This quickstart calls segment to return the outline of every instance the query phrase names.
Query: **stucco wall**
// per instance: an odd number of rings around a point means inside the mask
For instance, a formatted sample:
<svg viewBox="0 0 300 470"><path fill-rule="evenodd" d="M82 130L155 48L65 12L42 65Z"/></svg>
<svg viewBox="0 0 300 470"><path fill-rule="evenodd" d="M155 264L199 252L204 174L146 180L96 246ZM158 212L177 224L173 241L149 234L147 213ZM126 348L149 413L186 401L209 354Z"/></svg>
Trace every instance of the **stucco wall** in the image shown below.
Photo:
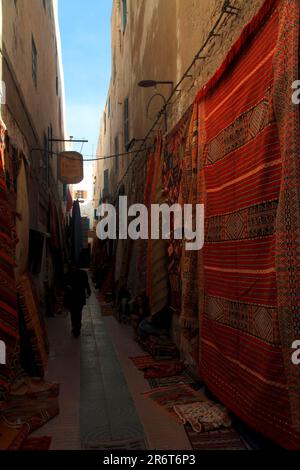
<svg viewBox="0 0 300 470"><path fill-rule="evenodd" d="M51 123L53 130L53 136L60 137L64 135L64 115L63 96L61 83L60 56L60 43L57 45L57 33L52 1L45 1L46 7L45 9L41 0L2 0L2 14L3 22L1 51L2 49L2 60L3 78L6 82L7 90L7 101L6 106L2 106L1 111L2 117L9 130L13 128L13 132L10 131L11 139L20 147L23 143L19 140L25 138L27 148L22 149L28 152L30 148L43 146L44 132L47 137L47 129ZM33 36L37 51L37 86L35 87L32 77L32 38ZM56 165L50 161L54 175L56 175ZM56 9L56 1L53 5ZM58 79L58 91L56 84Z"/></svg>
<svg viewBox="0 0 300 470"><path fill-rule="evenodd" d="M134 138L138 139L145 136L152 123L146 113L147 104L154 93L158 92L168 97L170 90L169 85L160 85L155 88L141 88L136 85L142 79L171 80L176 84L193 59L206 38L221 10L224 0L127 0L127 25L124 34L122 28L122 1L114 0L111 21L112 67L112 74L106 109L106 133L102 122L97 155L106 155L114 153L114 139L118 135L120 152L125 151L124 146L123 117L125 96L129 97L129 139ZM181 92L176 94L168 111L168 131L174 126L185 110L193 101L200 87L204 85L219 66L233 42L237 39L243 27L251 18L262 4L262 0L233 0L232 4L241 9L238 16L231 16L222 24L219 37L214 38L206 51L208 57L203 61L198 61L192 71L192 77L185 80L180 87ZM95 198L97 202L99 193L103 186L103 170L109 168L111 192L113 195L116 183L123 175L132 156L119 156L119 171L117 175L114 168L114 159L98 162L95 166L96 185ZM150 117L154 117L163 104L162 98L156 96L151 103L149 111ZM108 117L108 102L110 96L110 117Z"/></svg>

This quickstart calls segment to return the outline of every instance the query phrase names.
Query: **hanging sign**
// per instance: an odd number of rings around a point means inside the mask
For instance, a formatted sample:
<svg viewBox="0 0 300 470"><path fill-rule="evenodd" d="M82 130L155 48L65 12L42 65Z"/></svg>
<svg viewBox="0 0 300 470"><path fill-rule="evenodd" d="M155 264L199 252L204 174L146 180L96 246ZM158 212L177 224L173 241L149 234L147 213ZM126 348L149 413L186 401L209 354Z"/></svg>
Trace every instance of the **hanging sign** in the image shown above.
<svg viewBox="0 0 300 470"><path fill-rule="evenodd" d="M58 178L62 183L67 184L77 184L83 180L83 158L81 154L77 152L73 151L63 151L58 156Z"/></svg>

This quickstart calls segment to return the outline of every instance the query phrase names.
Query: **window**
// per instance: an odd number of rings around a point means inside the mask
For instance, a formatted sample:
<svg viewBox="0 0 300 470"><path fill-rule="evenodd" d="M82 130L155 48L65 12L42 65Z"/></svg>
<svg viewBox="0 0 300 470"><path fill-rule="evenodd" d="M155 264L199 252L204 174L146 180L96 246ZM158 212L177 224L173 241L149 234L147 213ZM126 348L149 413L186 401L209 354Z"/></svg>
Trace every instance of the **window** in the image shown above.
<svg viewBox="0 0 300 470"><path fill-rule="evenodd" d="M116 157L115 155L114 164L115 173L118 174L119 168L119 155L118 157L119 151L119 143L118 136L116 136L114 142L114 150Z"/></svg>
<svg viewBox="0 0 300 470"><path fill-rule="evenodd" d="M108 117L110 117L111 103L110 97L109 96L108 103Z"/></svg>
<svg viewBox="0 0 300 470"><path fill-rule="evenodd" d="M125 145L125 148L129 141L129 108L128 97L126 97L124 101L124 147Z"/></svg>
<svg viewBox="0 0 300 470"><path fill-rule="evenodd" d="M35 87L37 87L37 51L35 43L33 36L32 37L32 77Z"/></svg>
<svg viewBox="0 0 300 470"><path fill-rule="evenodd" d="M104 135L106 132L106 114L104 111L103 119L104 131Z"/></svg>
<svg viewBox="0 0 300 470"><path fill-rule="evenodd" d="M75 199L87 199L87 191L85 190L77 190L75 193Z"/></svg>
<svg viewBox="0 0 300 470"><path fill-rule="evenodd" d="M107 169L105 169L103 174L104 178L103 185L103 198L106 199L109 197L109 170Z"/></svg>
<svg viewBox="0 0 300 470"><path fill-rule="evenodd" d="M127 23L127 0L122 0L122 10L123 26L123 33L125 32Z"/></svg>

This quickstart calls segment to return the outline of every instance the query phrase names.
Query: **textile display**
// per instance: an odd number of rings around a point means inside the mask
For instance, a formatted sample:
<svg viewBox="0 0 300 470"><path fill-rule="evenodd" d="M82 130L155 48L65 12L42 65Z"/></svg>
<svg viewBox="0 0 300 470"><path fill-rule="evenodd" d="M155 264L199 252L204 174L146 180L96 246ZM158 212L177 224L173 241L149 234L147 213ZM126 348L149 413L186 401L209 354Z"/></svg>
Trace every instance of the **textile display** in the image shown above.
<svg viewBox="0 0 300 470"><path fill-rule="evenodd" d="M204 402L197 402L179 405L174 405L174 410L179 417L182 423L185 424L189 423L193 430L194 431L199 433L216 429L223 427L227 427L231 426L231 420L226 409L220 405L208 400Z"/></svg>
<svg viewBox="0 0 300 470"><path fill-rule="evenodd" d="M15 274L17 280L25 271L27 266L29 247L29 213L28 190L27 185L26 164L23 156L20 161L20 169L17 178L17 190L16 211L17 215L16 220L17 246L16 244L16 265Z"/></svg>
<svg viewBox="0 0 300 470"><path fill-rule="evenodd" d="M194 390L189 384L174 384L166 387L156 388L151 390L143 393L143 396L152 400L154 404L160 407L162 411L166 413L177 422L180 423L180 419L174 410L174 405L184 404L202 401L206 401L207 399L204 394L199 391Z"/></svg>
<svg viewBox="0 0 300 470"><path fill-rule="evenodd" d="M198 303L199 283L197 267L197 256L201 256L201 252L196 254L194 251L186 251L183 244L181 255L181 308L180 315L181 337L181 348L185 349L189 356L189 360L197 364L198 363L199 343L199 326ZM194 105L190 121L186 143L179 193L179 203L183 205L186 204L192 204L194 208L198 201L197 186L198 126L198 109ZM195 220L195 213L193 210L193 227Z"/></svg>
<svg viewBox="0 0 300 470"><path fill-rule="evenodd" d="M215 430L200 433L193 431L189 425L185 425L185 429L188 437L191 444L191 447L195 450L249 450L250 448L244 440L232 427L226 428L222 428Z"/></svg>
<svg viewBox="0 0 300 470"><path fill-rule="evenodd" d="M148 381L151 388L165 387L170 385L179 384L195 384L195 379L194 374L193 374L188 370L190 369L186 369L181 372L175 375L167 377L151 378L146 377ZM202 383L199 385L203 385Z"/></svg>
<svg viewBox="0 0 300 470"><path fill-rule="evenodd" d="M164 139L163 152L162 181L162 189L165 202L170 206L179 202L180 196L180 189L185 150L192 108L190 107L176 126ZM170 284L170 304L177 313L180 313L181 307L181 262L182 240L174 239L174 231L171 224L171 236L167 243L168 245L168 272Z"/></svg>
<svg viewBox="0 0 300 470"><path fill-rule="evenodd" d="M81 218L81 214L79 201L75 200L73 204L72 212L71 229L71 248L72 258L73 262L78 263L79 259L82 249L82 237Z"/></svg>
<svg viewBox="0 0 300 470"><path fill-rule="evenodd" d="M150 355L145 355L141 356L137 356L128 358L131 360L138 370L144 370L153 365L157 363L157 360L155 359Z"/></svg>
<svg viewBox="0 0 300 470"><path fill-rule="evenodd" d="M133 437L127 439L117 440L113 439L105 440L101 440L97 439L86 442L82 442L82 449L91 451L100 450L113 452L115 450L133 451L142 450L147 450L147 445L144 438Z"/></svg>
<svg viewBox="0 0 300 470"><path fill-rule="evenodd" d="M71 212L71 211L73 207L73 199L69 188L68 186L67 193L67 201L66 210L67 212Z"/></svg>
<svg viewBox="0 0 300 470"><path fill-rule="evenodd" d="M168 304L169 298L169 287L167 267L167 249L165 240L159 239L156 240L149 238L147 245L147 295L149 300L150 310L153 315L159 312ZM145 201L148 208L153 204L160 204L163 202L162 185L162 141L160 136L158 136L155 143L155 159L153 164L150 162L147 179ZM152 180L150 185L151 174L148 174L153 171ZM149 217L149 228L151 225L151 217Z"/></svg>
<svg viewBox="0 0 300 470"><path fill-rule="evenodd" d="M156 378L160 378L173 376L182 372L185 367L184 363L181 361L170 361L166 362L160 361L146 368L144 372L144 377L147 379Z"/></svg>
<svg viewBox="0 0 300 470"><path fill-rule="evenodd" d="M0 365L0 399L2 399L4 394L8 391L13 380L16 374L19 362L19 334L17 308L17 301L15 279L14 275L15 261L15 246L16 240L13 201L7 187L6 180L4 155L5 145L5 128L0 120L0 316L1 320L0 325L0 340L4 341L6 348L6 365Z"/></svg>
<svg viewBox="0 0 300 470"><path fill-rule="evenodd" d="M200 374L212 393L250 426L288 449L300 449L300 369L291 362L292 342L299 338L300 324L299 305L300 275L299 149L299 107L292 104L291 85L298 75L299 2L295 0L264 1L258 13L245 28L218 71L198 95L194 109L186 153L187 163L186 179L196 198L196 202L205 204L205 246L195 257L198 266L188 266L189 276L197 276L198 294L197 301L200 314L200 339L199 358ZM187 256L183 264L183 280L190 260ZM192 283L185 291L194 287Z"/></svg>
<svg viewBox="0 0 300 470"><path fill-rule="evenodd" d="M54 417L59 413L58 395L59 393L59 385L54 383L39 382L35 381L30 385L30 378L26 384L20 382L15 389L15 394L9 395L8 398L1 408L0 423L0 450L19 450L30 434Z"/></svg>
<svg viewBox="0 0 300 470"><path fill-rule="evenodd" d="M141 275L141 270L146 270L146 263L145 259L141 260L140 255L141 255L141 251L145 247L141 245L147 242L145 240L131 240L131 250L129 266L127 280L127 288L131 295L131 298L134 299L145 289L145 281L144 276Z"/></svg>
<svg viewBox="0 0 300 470"><path fill-rule="evenodd" d="M149 337L141 342L141 345L149 354L158 359L170 359L175 358L180 354L175 344L168 338L164 338L150 335Z"/></svg>
<svg viewBox="0 0 300 470"><path fill-rule="evenodd" d="M20 448L21 451L45 451L49 450L51 443L52 437L50 436L40 436L36 437L30 437L23 442Z"/></svg>
<svg viewBox="0 0 300 470"><path fill-rule="evenodd" d="M43 376L48 362L48 356L49 348L47 335L45 325L45 320L39 308L39 304L33 283L27 274L23 274L20 279L18 286L18 294L19 302L26 325L27 331L29 332L30 340L36 366L40 376Z"/></svg>
<svg viewBox="0 0 300 470"><path fill-rule="evenodd" d="M113 316L114 312L114 308L112 304L110 303L100 302L100 306L101 316Z"/></svg>

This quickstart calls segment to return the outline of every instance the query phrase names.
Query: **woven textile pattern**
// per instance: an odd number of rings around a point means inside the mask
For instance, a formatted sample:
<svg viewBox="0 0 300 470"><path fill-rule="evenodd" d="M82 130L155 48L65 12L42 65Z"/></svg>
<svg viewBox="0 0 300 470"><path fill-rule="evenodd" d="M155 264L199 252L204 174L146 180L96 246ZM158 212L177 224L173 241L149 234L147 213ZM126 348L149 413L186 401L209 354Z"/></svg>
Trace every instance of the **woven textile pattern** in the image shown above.
<svg viewBox="0 0 300 470"><path fill-rule="evenodd" d="M162 188L166 203L170 206L179 202L180 194L180 187L182 175L182 168L190 118L192 108L189 109L172 132L167 136L164 142L162 176ZM181 264L182 240L174 239L174 235L171 223L171 238L168 244L168 270L170 285L171 305L178 314L181 308Z"/></svg>
<svg viewBox="0 0 300 470"><path fill-rule="evenodd" d="M31 280L27 274L23 274L20 279L20 282L18 286L18 292L20 303L20 307L24 316L25 322L30 335L30 341L33 352L36 365L40 376L44 376L45 369L48 362L48 355L49 349L47 333L46 332L45 321L40 311L37 297L32 280Z"/></svg>
<svg viewBox="0 0 300 470"><path fill-rule="evenodd" d="M183 424L189 423L194 431L199 433L223 427L227 427L231 426L231 420L226 409L220 405L207 400L203 402L197 402L181 405L174 405L174 411L176 412Z"/></svg>
<svg viewBox="0 0 300 470"><path fill-rule="evenodd" d="M151 314L155 314L159 312L167 305L169 298L169 291L167 265L167 252L165 240L159 239L153 239L149 238L147 245L147 293L149 300ZM153 173L151 189L146 186L146 194L145 201L149 200L149 204L162 204L162 142L159 136L156 143L155 161L153 166ZM149 227L151 223L151 217L149 217ZM149 171L152 171L152 167L150 164ZM151 179L151 175L150 173L149 179Z"/></svg>
<svg viewBox="0 0 300 470"><path fill-rule="evenodd" d="M290 87L297 74L297 58L299 26L299 2L290 0L265 1L256 17L246 27L237 43L233 47L221 68L204 89L199 92L194 111L198 128L197 143L190 148L197 149L197 201L205 204L205 245L198 257L198 274L201 341L199 351L200 373L212 392L226 405L250 425L286 448L300 449L299 415L300 391L299 371L291 362L291 344L299 335L299 294L300 290L299 229L299 162L299 132L298 111L292 110Z"/></svg>
<svg viewBox="0 0 300 470"><path fill-rule="evenodd" d="M0 398L2 398L2 394L9 390L10 384L14 378L18 364L19 350L19 339L17 309L16 290L14 274L15 260L15 226L13 214L13 204L6 183L4 161L5 129L0 121L0 340L5 342L6 348L6 365L0 365Z"/></svg>

